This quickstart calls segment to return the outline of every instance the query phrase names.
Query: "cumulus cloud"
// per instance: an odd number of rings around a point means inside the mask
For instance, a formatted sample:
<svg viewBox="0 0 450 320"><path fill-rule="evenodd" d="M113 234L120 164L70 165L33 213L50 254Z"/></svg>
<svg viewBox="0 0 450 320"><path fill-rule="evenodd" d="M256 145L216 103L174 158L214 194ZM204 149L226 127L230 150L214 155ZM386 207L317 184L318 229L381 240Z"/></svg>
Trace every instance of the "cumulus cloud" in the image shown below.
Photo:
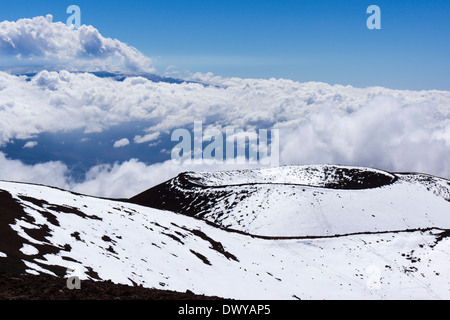
<svg viewBox="0 0 450 320"><path fill-rule="evenodd" d="M14 62L14 67L29 67L50 69L89 70L117 70L152 71L151 59L145 56L135 48L116 39L106 38L101 35L98 30L91 26L82 25L79 29L75 30L60 22L53 22L51 14L44 17L40 16L30 19L20 19L16 21L4 21L0 23L0 55L9 59L3 59L9 65L2 65L3 68L8 67Z"/></svg>
<svg viewBox="0 0 450 320"><path fill-rule="evenodd" d="M135 136L134 141L134 142L139 144L149 142L155 140L160 136L160 132L156 132L152 133L142 136L139 135Z"/></svg>
<svg viewBox="0 0 450 320"><path fill-rule="evenodd" d="M49 162L33 165L27 165L18 160L12 160L7 158L4 154L0 152L0 179L2 180L24 182L55 186L67 189L70 187L67 181L68 169L66 165L60 162Z"/></svg>
<svg viewBox="0 0 450 320"><path fill-rule="evenodd" d="M99 165L90 169L86 176L86 180L81 183L71 185L71 190L86 194L92 194L105 197L127 198L137 194L149 188L165 181L175 176L186 169L169 161L152 165L148 165L135 159L131 159L127 162L104 165Z"/></svg>
<svg viewBox="0 0 450 320"><path fill-rule="evenodd" d="M284 131L282 148L280 157L285 164L296 164L325 163L369 166L394 171L417 171L450 177L450 164L447 160L450 156L450 118L436 113L436 109L429 105L419 104L402 105L398 100L388 96L380 96L375 98L363 107L351 113L339 112L330 104L323 105L316 110L303 122L296 127Z"/></svg>
<svg viewBox="0 0 450 320"><path fill-rule="evenodd" d="M117 141L116 140L113 146L114 148L118 148L126 146L130 144L130 141L126 138L122 138L124 139L121 139Z"/></svg>
<svg viewBox="0 0 450 320"><path fill-rule="evenodd" d="M88 73L77 74L64 71L57 72L41 71L29 81L23 77L19 77L0 72L0 141L5 142L12 138L27 137L47 131L57 132L83 128L88 132L100 132L105 129L121 123L146 120L156 124L146 129L149 134L136 137L136 142L156 138L157 132L166 132L178 127L191 126L196 121L201 121L205 124L212 124L242 128L252 127L257 128L273 126L284 127L294 127L306 119L325 103L332 104L336 111L349 114L365 106L376 97L382 95L389 96L395 99L402 105L419 104L437 117L440 123L449 116L450 91L406 91L381 88L370 88L362 89L350 87L332 86L322 83L302 83L280 79L257 80L253 79L225 78L213 85L205 85L197 83L174 84L161 82L157 83L141 78L136 83L135 78L128 78L123 82L97 77Z"/></svg>
<svg viewBox="0 0 450 320"><path fill-rule="evenodd" d="M38 142L36 141L29 141L22 147L25 148L33 148L38 145Z"/></svg>

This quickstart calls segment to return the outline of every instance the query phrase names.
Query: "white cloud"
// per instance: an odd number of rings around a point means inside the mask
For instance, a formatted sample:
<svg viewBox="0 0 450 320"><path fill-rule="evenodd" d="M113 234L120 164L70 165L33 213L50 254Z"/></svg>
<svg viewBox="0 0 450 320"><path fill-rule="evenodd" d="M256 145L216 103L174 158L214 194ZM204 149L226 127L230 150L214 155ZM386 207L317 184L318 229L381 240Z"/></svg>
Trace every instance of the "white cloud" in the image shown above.
<svg viewBox="0 0 450 320"><path fill-rule="evenodd" d="M122 138L124 139L121 139L117 141L116 140L113 146L114 148L118 148L126 146L130 144L130 141L126 138Z"/></svg>
<svg viewBox="0 0 450 320"><path fill-rule="evenodd" d="M139 135L134 137L134 142L139 144L148 142L156 140L160 135L160 132L155 132L153 133L152 133L142 136Z"/></svg>
<svg viewBox="0 0 450 320"><path fill-rule="evenodd" d="M215 80L216 86L208 86L194 83L172 84L160 82L156 83L142 78L136 83L132 77L122 82L96 77L91 74L76 74L65 71L57 72L42 71L30 80L0 72L0 141L5 142L15 138L26 138L44 132L68 131L83 128L88 132L100 132L117 124L135 121L149 121L157 124L146 129L149 134L136 136L135 142L156 139L158 132L167 132L183 126L192 126L194 121L201 121L206 125L211 124L241 128L251 127L256 128L269 127L275 125L281 128L293 128L303 122L323 104L331 104L336 112L349 114L368 105L374 98L380 95L390 96L403 106L414 104L420 105L436 118L436 123L446 123L450 113L450 91L406 91L375 88L360 89L351 87L333 86L321 83L300 83L288 80L274 79L265 80L229 78Z"/></svg>
<svg viewBox="0 0 450 320"><path fill-rule="evenodd" d="M63 22L53 22L51 14L44 17L40 16L30 19L20 19L16 21L4 21L0 23L0 55L6 56L8 65L14 62L14 67L39 66L41 71L43 66L47 69L51 69L92 70L113 70L152 71L150 58L146 57L135 48L127 45L118 40L104 37L92 26L83 25L77 30L70 29Z"/></svg>
<svg viewBox="0 0 450 320"><path fill-rule="evenodd" d="M4 154L0 152L0 179L3 180L25 182L55 186L67 189L70 187L67 181L66 175L68 174L68 169L62 162L50 162L33 165L25 165L20 161L7 159Z"/></svg>
<svg viewBox="0 0 450 320"><path fill-rule="evenodd" d="M33 148L38 145L38 142L36 141L29 141L22 147L25 148Z"/></svg>
<svg viewBox="0 0 450 320"><path fill-rule="evenodd" d="M284 131L282 148L280 158L287 164L293 163L297 164L326 163L369 166L394 171L417 171L450 177L450 164L447 160L450 156L450 123L449 119L436 114L436 110L429 105L418 104L402 105L398 100L388 96L380 96L375 98L366 105L350 114L339 112L331 105L324 105L313 112L308 119L294 128Z"/></svg>

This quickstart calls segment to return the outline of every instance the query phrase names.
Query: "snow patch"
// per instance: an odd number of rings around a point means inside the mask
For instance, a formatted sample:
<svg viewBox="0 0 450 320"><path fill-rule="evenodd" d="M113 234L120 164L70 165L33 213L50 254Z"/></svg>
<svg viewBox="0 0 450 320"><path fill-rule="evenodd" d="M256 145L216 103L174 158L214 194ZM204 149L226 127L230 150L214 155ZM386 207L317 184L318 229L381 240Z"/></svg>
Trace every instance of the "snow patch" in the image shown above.
<svg viewBox="0 0 450 320"><path fill-rule="evenodd" d="M24 244L22 248L20 250L23 254L32 256L33 255L37 255L39 252L35 247L28 244Z"/></svg>

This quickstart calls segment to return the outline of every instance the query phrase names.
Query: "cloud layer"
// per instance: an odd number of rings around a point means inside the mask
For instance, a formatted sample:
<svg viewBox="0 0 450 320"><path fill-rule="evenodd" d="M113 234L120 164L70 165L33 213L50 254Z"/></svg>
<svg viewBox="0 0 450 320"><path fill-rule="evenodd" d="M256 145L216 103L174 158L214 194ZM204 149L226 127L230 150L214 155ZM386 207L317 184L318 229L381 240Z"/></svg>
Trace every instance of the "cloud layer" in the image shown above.
<svg viewBox="0 0 450 320"><path fill-rule="evenodd" d="M450 164L448 160L450 156L450 118L448 114L439 113L433 104L425 103L402 105L398 100L388 96L378 96L359 109L349 114L338 112L332 104L326 104L319 107L310 116L307 121L285 132L283 148L281 156L284 162L293 164L326 163L369 166L394 171L412 171L429 173L444 176L450 178Z"/></svg>
<svg viewBox="0 0 450 320"><path fill-rule="evenodd" d="M51 14L44 17L37 17L30 19L21 19L12 22L4 21L0 23L0 55L9 58L3 60L9 64L0 66L8 69L35 68L40 70L44 68L49 69L89 70L114 70L151 71L151 60L136 49L123 43L116 39L105 38L94 27L83 25L77 30L71 29L61 22L53 22Z"/></svg>

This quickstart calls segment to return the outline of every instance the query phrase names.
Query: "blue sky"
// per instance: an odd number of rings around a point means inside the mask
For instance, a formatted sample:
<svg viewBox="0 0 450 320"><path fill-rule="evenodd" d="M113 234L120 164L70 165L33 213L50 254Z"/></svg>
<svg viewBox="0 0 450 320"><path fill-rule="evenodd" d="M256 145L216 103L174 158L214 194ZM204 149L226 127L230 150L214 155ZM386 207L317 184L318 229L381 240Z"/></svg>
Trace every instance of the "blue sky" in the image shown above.
<svg viewBox="0 0 450 320"><path fill-rule="evenodd" d="M398 1L362 0L329 1L321 0L286 0L282 1L252 0L202 1L198 0L130 1L99 0L93 1L31 1L19 0L15 1L2 1L0 5L0 20L8 20L52 14L55 21L67 21L66 8L73 3L81 7L82 24L94 25L104 36L118 39L135 47L148 56L156 58L155 67L161 73L171 64L181 70L212 72L217 75L259 78L287 78L300 81L317 81L362 87L376 85L399 89L450 89L450 65L447 60L450 55L450 43L448 36L450 29L450 1L444 0L425 1L421 0ZM371 3L381 7L382 30L369 30L366 26L367 15L366 10Z"/></svg>

